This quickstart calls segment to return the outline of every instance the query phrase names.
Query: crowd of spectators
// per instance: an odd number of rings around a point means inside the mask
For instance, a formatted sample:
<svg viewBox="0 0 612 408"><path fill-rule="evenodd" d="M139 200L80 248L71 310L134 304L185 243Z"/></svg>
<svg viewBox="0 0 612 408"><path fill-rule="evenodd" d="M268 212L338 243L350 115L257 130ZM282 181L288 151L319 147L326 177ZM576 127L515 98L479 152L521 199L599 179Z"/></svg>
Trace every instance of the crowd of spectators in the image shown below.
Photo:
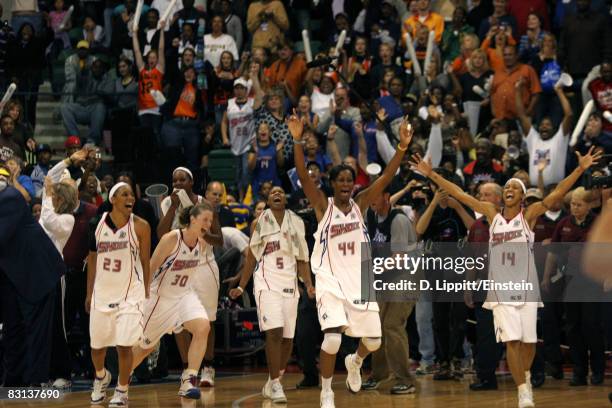
<svg viewBox="0 0 612 408"><path fill-rule="evenodd" d="M78 186L81 204L76 211L77 224L92 205L102 212L108 189L120 179L132 183L139 196L134 212L148 219L155 233L158 219L144 196L144 184L169 183L175 167L186 166L194 180L172 180L173 186L197 194L217 190L222 225L250 235L250 226L272 186L283 186L291 196L289 207L305 217L308 232L315 232L314 217L294 173L293 144L285 119L294 112L305 120L305 155L309 173L323 191L329 191L327 176L331 167L344 162L357 173L356 190L367 186L377 174L370 164L386 165L395 150L399 122L407 115L415 132L408 152L429 157L438 170L477 196L488 182L500 185L513 176L525 181L530 199L538 199L576 166L575 151L585 154L591 146L612 155L612 34L609 2L598 0L545 1L541 0L359 0L178 0L170 12L168 0L145 1L135 30L136 0L35 2L20 0L0 29L0 89L17 83L16 96L2 107L0 122L0 163L9 166L12 181L39 217L47 174L52 166L52 147L35 141L37 89L48 78L61 105L58 117L66 127L66 158L86 144L92 147L87 160L66 169ZM406 210L421 240L455 242L465 238L474 220L405 163L392 183L393 203ZM465 311L451 316L419 301L415 313L420 340L412 348L421 358L420 374L432 373L436 352L446 363L466 358L463 347L435 351L434 340L465 335ZM209 177L210 152L228 148L236 162L235 182L220 186ZM603 361L603 344L587 345L580 342L580 318L571 318L568 338L574 351L574 385L581 385L588 372L576 347L589 348ZM575 200L587 202L589 216L581 218L581 228L587 229L602 207L602 188L590 187ZM68 282L78 289L82 283L82 262L72 260L80 240L71 238L64 249L66 263L70 260ZM308 68L301 29L308 29L313 57L331 56L337 70L323 66ZM610 334L611 326L600 304L588 337ZM594 106L576 140L569 142L578 118L591 99ZM544 225L575 213L562 206L543 218ZM590 177L611 175L606 158L591 172ZM546 347L560 343L561 333L543 332ZM560 359L544 356L557 376ZM557 83L563 73L572 76L571 86ZM114 163L102 165L104 153L113 153ZM597 364L592 370L595 384L603 373ZM551 230L539 239L563 239ZM63 75L57 75L52 67L63 61ZM337 51L335 45L345 30L347 35ZM463 338L450 340L453 345L463 345ZM79 292L68 303L78 305ZM427 50L431 31L434 43ZM68 325L79 312L72 311ZM438 372L439 380L449 373Z"/></svg>

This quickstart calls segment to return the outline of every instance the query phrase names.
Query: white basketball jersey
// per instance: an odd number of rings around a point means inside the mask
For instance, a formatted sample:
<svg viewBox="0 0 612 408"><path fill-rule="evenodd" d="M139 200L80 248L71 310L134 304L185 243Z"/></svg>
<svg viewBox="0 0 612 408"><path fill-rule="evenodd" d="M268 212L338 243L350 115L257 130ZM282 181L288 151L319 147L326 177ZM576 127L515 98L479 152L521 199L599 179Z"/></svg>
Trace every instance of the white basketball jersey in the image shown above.
<svg viewBox="0 0 612 408"><path fill-rule="evenodd" d="M533 250L534 234L525 219L522 211L510 220L506 220L501 213L496 214L492 222L490 228L489 253L489 278L498 283L506 283L511 282L515 283L528 282L533 284L534 291L520 290L506 290L502 291L488 290L487 301L484 306L490 308L498 304L515 305L519 306L527 302L539 302L539 285Z"/></svg>
<svg viewBox="0 0 612 408"><path fill-rule="evenodd" d="M229 135L232 153L235 155L241 155L249 151L251 141L255 134L254 119L254 112L253 108L254 102L254 98L248 98L247 102L241 105L237 104L235 98L228 99L227 111L226 109L229 127Z"/></svg>
<svg viewBox="0 0 612 408"><path fill-rule="evenodd" d="M344 299L354 307L360 309L378 311L378 306L376 302L364 301L361 291L362 244L370 242L366 227L357 204L351 199L351 210L346 215L335 206L333 198L328 198L328 204L327 209L320 222L314 236L315 242L311 259L311 268L316 277L317 298L324 292L329 292L340 299ZM373 293L366 293L366 299L375 297ZM371 259L371 253L363 254L365 259Z"/></svg>
<svg viewBox="0 0 612 408"><path fill-rule="evenodd" d="M289 240L289 236L283 236L282 231L265 236L266 243L263 254L255 267L254 276L254 291L256 294L260 291L265 290L276 292L281 294L286 297L298 297L297 276L297 264L295 254L288 252L285 245L281 246L281 240ZM287 213L284 218L283 223L287 223L288 215Z"/></svg>
<svg viewBox="0 0 612 408"><path fill-rule="evenodd" d="M93 307L101 311L107 311L114 310L123 302L134 305L145 300L145 293L143 281L143 271L139 251L139 243L134 226L134 214L130 215L129 221L121 228L114 230L106 223L110 213L105 212L102 217L96 229L96 242L97 254L96 273L93 291Z"/></svg>
<svg viewBox="0 0 612 408"><path fill-rule="evenodd" d="M182 235L182 230L174 230L178 241L176 246L172 253L155 273L152 280L151 289L151 293L167 298L180 298L191 289L193 274L196 273L202 254L202 249L200 239L197 243L194 248L190 248L184 241Z"/></svg>
<svg viewBox="0 0 612 408"><path fill-rule="evenodd" d="M204 241L202 254L199 259L199 264L194 278L193 287L200 293L205 295L218 296L218 292L220 287L219 278L219 270L213 252L213 246Z"/></svg>

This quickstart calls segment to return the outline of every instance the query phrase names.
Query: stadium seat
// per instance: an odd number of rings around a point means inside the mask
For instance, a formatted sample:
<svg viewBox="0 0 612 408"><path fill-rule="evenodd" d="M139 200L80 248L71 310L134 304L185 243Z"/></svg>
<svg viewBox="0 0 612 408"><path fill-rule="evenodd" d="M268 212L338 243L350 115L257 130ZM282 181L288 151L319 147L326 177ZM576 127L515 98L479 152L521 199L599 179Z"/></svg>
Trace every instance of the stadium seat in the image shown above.
<svg viewBox="0 0 612 408"><path fill-rule="evenodd" d="M227 149L218 149L210 151L209 155L209 163L208 172L210 180L219 181L229 186L233 185L237 182L236 177L238 162L237 163L238 158L232 154L231 150Z"/></svg>

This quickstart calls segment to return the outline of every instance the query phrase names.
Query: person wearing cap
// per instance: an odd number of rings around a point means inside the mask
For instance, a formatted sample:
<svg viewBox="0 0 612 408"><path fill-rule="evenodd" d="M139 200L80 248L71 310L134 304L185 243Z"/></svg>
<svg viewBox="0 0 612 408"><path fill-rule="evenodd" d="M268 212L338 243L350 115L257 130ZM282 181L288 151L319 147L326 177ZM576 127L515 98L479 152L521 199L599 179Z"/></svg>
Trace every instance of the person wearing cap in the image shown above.
<svg viewBox="0 0 612 408"><path fill-rule="evenodd" d="M537 188L528 188L525 195L525 203L527 206L532 204L535 202L541 201L543 198L543 193Z"/></svg>
<svg viewBox="0 0 612 408"><path fill-rule="evenodd" d="M42 191L45 177L50 169L49 165L51 160L52 154L51 147L47 144L39 144L36 148L37 159L37 163L34 167L30 175L35 191L35 196L38 198L42 196Z"/></svg>
<svg viewBox="0 0 612 408"><path fill-rule="evenodd" d="M271 65L267 71L267 75L269 86L279 85L283 87L289 97L293 101L297 101L299 96L299 92L306 78L307 71L306 62L303 56L294 54L293 45L290 40L286 39L280 43L278 50L278 59Z"/></svg>
<svg viewBox="0 0 612 408"><path fill-rule="evenodd" d="M103 96L111 91L113 87L112 81L108 74L104 63L100 60L97 60L92 63L91 70L81 71L78 77L74 95L74 102L62 104L60 111L63 118L64 126L69 135L79 134L79 130L78 125L88 125L89 129L87 139L90 143L100 144L102 140L102 134L104 123L106 116L106 107Z"/></svg>
<svg viewBox="0 0 612 408"><path fill-rule="evenodd" d="M95 59L90 53L89 48L89 42L85 40L80 40L77 44L76 53L67 58L64 65L65 81L62 93L62 103L74 102L74 94L76 87L78 78L82 71L89 70Z"/></svg>
<svg viewBox="0 0 612 408"><path fill-rule="evenodd" d="M261 88L258 77L257 72L251 69L249 75L255 95L254 97L248 97L248 82L244 77L240 77L234 80L234 97L228 100L227 108L223 115L221 126L222 141L224 146L229 146L232 152L238 159L238 164L236 176L239 192L241 202L247 188L250 183L248 154L255 137L255 111L260 108L263 102L264 93Z"/></svg>
<svg viewBox="0 0 612 408"><path fill-rule="evenodd" d="M5 166L0 165L0 285L1 315L0 319L3 323L3 360L5 368L3 384L7 387L39 385L49 382L49 375L51 344L51 331L56 293L55 288L65 271L65 267L60 254L39 223L32 217L30 208L20 192L9 184L10 172Z"/></svg>

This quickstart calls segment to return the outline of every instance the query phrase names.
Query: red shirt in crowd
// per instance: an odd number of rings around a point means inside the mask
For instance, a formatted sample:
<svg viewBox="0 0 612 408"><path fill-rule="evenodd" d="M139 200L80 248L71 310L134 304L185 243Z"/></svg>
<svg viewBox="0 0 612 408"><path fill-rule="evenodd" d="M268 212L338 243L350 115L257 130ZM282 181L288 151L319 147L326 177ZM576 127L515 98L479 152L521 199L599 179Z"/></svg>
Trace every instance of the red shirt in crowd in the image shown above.
<svg viewBox="0 0 612 408"><path fill-rule="evenodd" d="M612 82L608 83L604 82L603 78L598 78L589 83L588 87L594 101L598 110L603 111L608 111L612 112ZM612 123L604 119L603 122L603 130L608 132L612 132Z"/></svg>

